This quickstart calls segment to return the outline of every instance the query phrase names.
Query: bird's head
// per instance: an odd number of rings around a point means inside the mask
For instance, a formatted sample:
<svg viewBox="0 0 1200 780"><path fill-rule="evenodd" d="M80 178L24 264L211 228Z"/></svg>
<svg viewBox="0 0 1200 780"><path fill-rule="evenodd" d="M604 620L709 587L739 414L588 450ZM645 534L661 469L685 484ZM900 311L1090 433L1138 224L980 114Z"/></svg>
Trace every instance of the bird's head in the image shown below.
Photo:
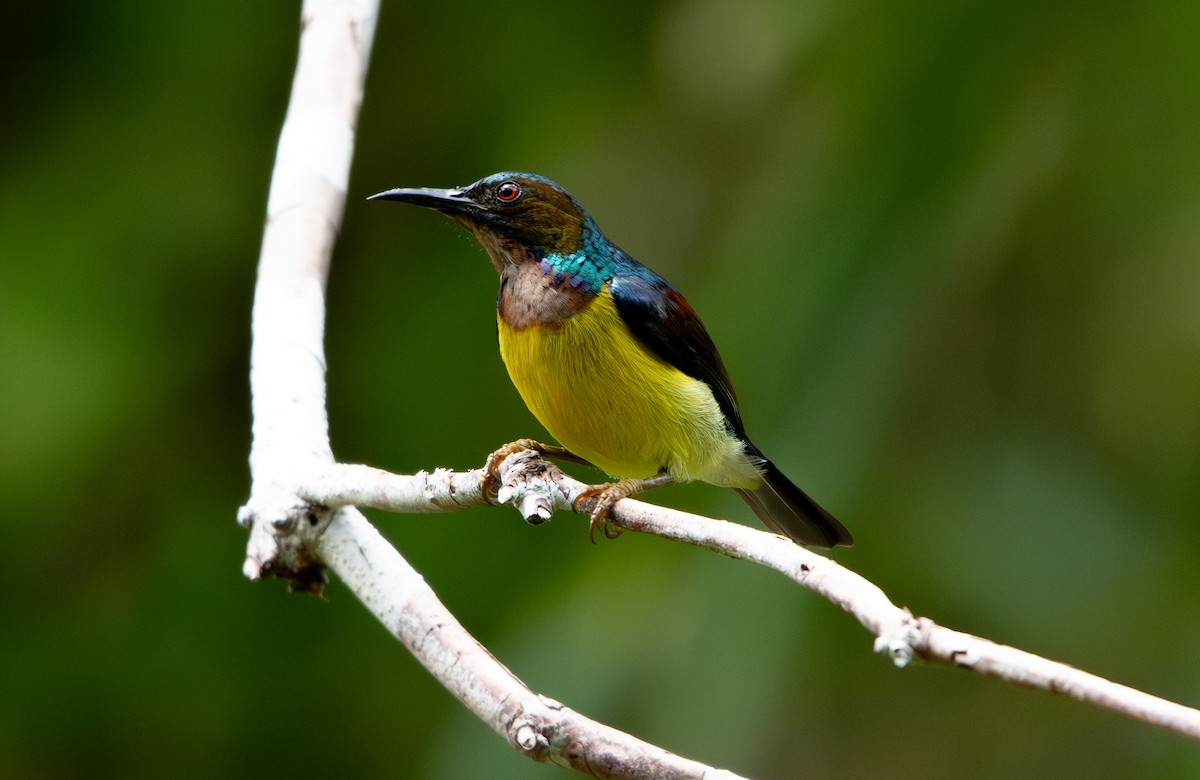
<svg viewBox="0 0 1200 780"><path fill-rule="evenodd" d="M415 204L442 212L468 228L489 251L498 267L520 261L520 255L531 255L534 260L550 255L564 256L579 251L599 233L589 215L569 193L553 181L533 174L504 172L491 175L467 186L453 189L399 188L379 193L368 199L391 200Z"/></svg>

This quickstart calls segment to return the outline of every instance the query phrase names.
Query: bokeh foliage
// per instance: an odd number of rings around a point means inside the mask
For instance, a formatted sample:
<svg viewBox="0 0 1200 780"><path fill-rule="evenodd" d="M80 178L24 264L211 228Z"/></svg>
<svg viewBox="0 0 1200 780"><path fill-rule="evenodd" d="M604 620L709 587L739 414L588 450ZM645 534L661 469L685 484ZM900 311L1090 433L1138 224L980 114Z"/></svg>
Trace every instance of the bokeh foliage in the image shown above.
<svg viewBox="0 0 1200 780"><path fill-rule="evenodd" d="M570 187L617 243L679 284L702 314L725 356L757 443L854 530L859 546L836 555L918 612L1190 704L1200 704L1200 525L1200 9L1187 3L848 3L783 1L384 4L344 228L332 271L328 341L333 439L339 457L399 470L476 466L497 443L540 432L508 383L494 346L493 273L474 242L436 215L361 199L388 186L462 184L498 169L535 169ZM244 540L233 513L246 494L248 313L270 165L290 83L299 24L295 3L9 3L0 22L0 360L0 487L7 503L0 599L0 777L325 775L488 778L564 776L517 757L447 696L335 581L326 601L288 596L278 584L249 585L238 573ZM473 633L537 690L677 752L758 777L1196 776L1200 757L1186 741L1067 701L940 668L893 671L854 622L829 605L754 567L633 535L591 547L577 517L530 529L509 510L480 509L445 517L376 517ZM747 520L731 492L692 485L658 492L653 501Z"/></svg>

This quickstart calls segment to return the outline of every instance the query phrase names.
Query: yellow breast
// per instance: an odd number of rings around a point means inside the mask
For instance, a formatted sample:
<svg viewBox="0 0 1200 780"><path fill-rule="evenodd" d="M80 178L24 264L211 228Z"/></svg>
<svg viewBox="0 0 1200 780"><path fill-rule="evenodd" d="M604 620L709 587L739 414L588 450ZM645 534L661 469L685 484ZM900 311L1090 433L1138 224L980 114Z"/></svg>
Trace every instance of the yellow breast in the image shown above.
<svg viewBox="0 0 1200 780"><path fill-rule="evenodd" d="M723 415L708 385L676 369L647 351L623 325L607 285L586 309L559 323L515 329L499 319L500 350L512 381L533 414L559 443L613 476L640 478L651 477L664 468L679 480L698 479L721 485L749 488L759 485L757 469L746 459L741 442L726 430Z"/></svg>

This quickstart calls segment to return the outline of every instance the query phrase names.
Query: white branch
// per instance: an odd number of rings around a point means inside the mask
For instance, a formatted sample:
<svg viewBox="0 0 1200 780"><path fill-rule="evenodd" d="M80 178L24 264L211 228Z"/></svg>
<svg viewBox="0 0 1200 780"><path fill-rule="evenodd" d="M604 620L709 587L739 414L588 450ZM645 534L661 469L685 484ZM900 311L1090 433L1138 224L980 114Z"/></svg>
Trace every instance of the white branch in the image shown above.
<svg viewBox="0 0 1200 780"><path fill-rule="evenodd" d="M537 760L547 760L600 777L659 777L733 780L738 776L685 759L587 718L550 699L535 694L479 644L444 607L423 579L356 509L348 508L337 511L315 549L316 557L328 565L392 633L454 695L517 750Z"/></svg>
<svg viewBox="0 0 1200 780"><path fill-rule="evenodd" d="M250 498L238 519L252 531L244 572L254 579L273 567L314 573L300 539L289 533L309 511L294 487L307 475L333 462L325 407L324 292L333 245L341 223L357 117L377 13L377 0L306 0L302 14L302 35L290 103L281 132L271 184L252 316L251 381L253 425L250 464L253 482Z"/></svg>
<svg viewBox="0 0 1200 780"><path fill-rule="evenodd" d="M916 659L956 666L1021 685L1066 694L1078 700L1200 740L1200 711L1189 708L1024 651L940 626L928 618L915 618L909 610L896 606L876 585L835 562L777 535L738 524L626 499L615 504L612 520L622 528L687 543L774 569L850 613L875 636L874 649L889 656L899 668ZM515 453L500 464L502 487L498 498L517 507L528 520L530 514L522 508L532 497L539 502L548 500L552 508L570 511L573 502L587 486L565 475L555 466L540 460L534 451ZM354 499L362 504L399 511L431 511L446 507L450 494L427 493L425 510L417 510L410 504L394 504L385 492L373 495L358 492ZM480 476L478 470L459 475L442 471L439 485L453 485L455 476L474 481ZM337 493L312 494L312 498L338 503ZM362 466L341 466L345 469L375 471ZM461 494L454 496L463 505Z"/></svg>
<svg viewBox="0 0 1200 780"><path fill-rule="evenodd" d="M1200 710L1171 702L1040 656L941 626L927 618L916 618L907 610L894 605L878 586L835 562L780 537L740 525L626 500L619 505L614 517L622 527L680 541L771 567L850 613L875 636L874 649L889 656L899 668L916 659L956 666L1017 684L1065 694L1078 700L1200 740ZM570 488L574 492L584 487L577 482Z"/></svg>
<svg viewBox="0 0 1200 780"><path fill-rule="evenodd" d="M335 464L330 448L325 407L324 289L332 249L341 220L356 121L377 12L377 0L306 0L298 64L271 185L252 321L251 377L253 426L251 495L238 518L250 531L244 570L248 577L281 576L298 589L320 590L325 566L334 571L393 634L450 691L521 753L602 777L734 778L731 774L680 757L584 717L528 689L471 636L444 607L419 575L353 506L370 506L404 512L448 511L484 503L480 470L459 475L445 470L402 477L365 466ZM622 527L684 542L771 567L851 613L876 637L875 647L902 666L916 658L949 664L1060 693L1199 739L1200 713L1061 664L942 627L894 605L878 587L837 564L776 535L625 499L616 505L613 520ZM542 522L556 509L568 508L584 486L527 451L501 462L499 501L513 504L529 522Z"/></svg>

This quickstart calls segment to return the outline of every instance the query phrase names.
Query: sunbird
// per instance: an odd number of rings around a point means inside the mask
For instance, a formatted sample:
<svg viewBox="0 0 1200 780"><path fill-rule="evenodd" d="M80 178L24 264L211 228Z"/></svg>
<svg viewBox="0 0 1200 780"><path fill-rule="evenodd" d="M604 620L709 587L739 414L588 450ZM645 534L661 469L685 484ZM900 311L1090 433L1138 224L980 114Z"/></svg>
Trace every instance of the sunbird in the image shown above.
<svg viewBox="0 0 1200 780"><path fill-rule="evenodd" d="M370 197L415 204L441 212L465 227L484 246L500 278L497 306L499 348L510 378L531 412L562 448L525 440L510 445L511 452L529 445L545 454L586 462L619 480L590 488L579 498L596 497L592 531L618 500L662 484L696 480L733 488L768 528L803 544L826 547L852 545L852 536L843 525L786 477L747 437L736 397L720 355L697 314L676 287L612 243L576 199L555 182L531 173L501 172L459 189L397 188Z"/></svg>

